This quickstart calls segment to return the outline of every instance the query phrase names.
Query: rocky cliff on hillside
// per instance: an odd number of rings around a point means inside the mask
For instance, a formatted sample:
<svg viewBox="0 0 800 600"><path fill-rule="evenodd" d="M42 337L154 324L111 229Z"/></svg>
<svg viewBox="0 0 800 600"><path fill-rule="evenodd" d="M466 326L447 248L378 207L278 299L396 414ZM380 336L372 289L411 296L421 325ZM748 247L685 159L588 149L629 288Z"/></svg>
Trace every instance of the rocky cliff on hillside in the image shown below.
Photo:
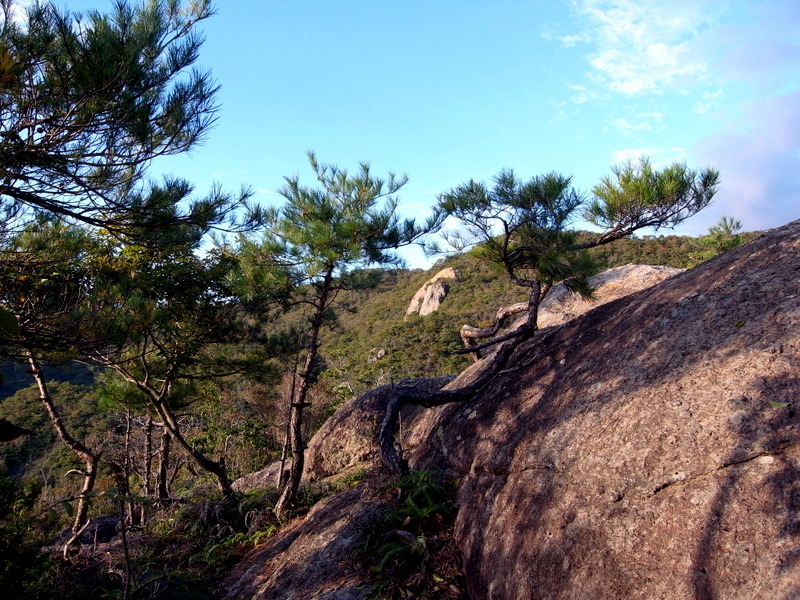
<svg viewBox="0 0 800 600"><path fill-rule="evenodd" d="M406 311L406 317L416 313L421 316L425 316L437 310L447 295L449 287L445 280L452 280L456 278L456 272L451 268L446 268L441 270L424 284L414 295Z"/></svg>
<svg viewBox="0 0 800 600"><path fill-rule="evenodd" d="M460 479L455 537L461 551L471 599L760 599L787 600L800 597L800 377L800 220L650 288L603 305L564 324L544 329L518 347L510 364L480 394L467 402L419 412L404 428L403 445L413 467L444 470ZM354 570L348 554L358 542L355 524L377 509L375 494L362 486L319 507L244 563L228 582L232 598L365 598L364 575ZM488 365L485 358L446 385L451 388L463 387ZM345 437L355 423L343 417L335 434Z"/></svg>

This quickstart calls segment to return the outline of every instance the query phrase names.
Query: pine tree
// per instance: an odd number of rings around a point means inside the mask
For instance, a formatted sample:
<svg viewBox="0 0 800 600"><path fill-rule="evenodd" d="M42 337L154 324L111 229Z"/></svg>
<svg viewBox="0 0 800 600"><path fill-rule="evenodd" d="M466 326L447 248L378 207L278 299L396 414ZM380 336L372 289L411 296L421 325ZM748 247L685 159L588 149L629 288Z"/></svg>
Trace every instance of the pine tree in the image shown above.
<svg viewBox="0 0 800 600"><path fill-rule="evenodd" d="M398 386L392 393L379 432L379 445L384 463L393 474L400 475L406 468L393 444L400 410L406 403L430 407L469 400L504 368L518 344L536 333L539 305L555 284L564 283L570 289L585 296L593 292L587 280L596 267L585 251L625 237L642 228L672 227L706 207L714 196L719 180L718 171L709 168L699 172L677 162L660 171L653 169L649 160L643 157L636 163L629 162L613 168L612 173L593 188L591 202L571 187L571 178L554 173L536 177L525 183L519 181L511 171L503 171L495 179L495 186L490 190L483 184L470 181L441 196L439 207L445 214L458 218L466 226L466 233L456 238L455 243L462 248L478 244L478 252L502 267L511 281L530 290L528 301L500 309L492 326L487 328L464 326L461 332L467 351L477 358L480 349L498 345L489 363L471 383L462 388L421 393L413 388ZM578 216L599 228L598 232L584 240L569 228L572 222ZM521 312L528 313L521 326L497 337L505 317ZM485 343L475 343L479 339L488 339Z"/></svg>
<svg viewBox="0 0 800 600"><path fill-rule="evenodd" d="M437 214L420 227L413 219L401 220L397 213L398 201L397 194L408 178L390 173L386 180L373 176L369 163L361 163L358 172L352 175L346 170L320 163L311 151L307 157L321 187L314 188L301 185L299 176L287 177L285 186L279 192L287 201L274 215L261 240L242 243L242 252L246 255L245 262L279 265L285 268L292 285L294 303L308 306L308 324L305 330L305 353L292 394L289 422L289 443L293 460L289 476L275 510L280 515L294 500L299 486L304 464L304 442L302 438L303 410L308 407L308 392L316 374L321 328L333 318L332 310L339 291L369 284L358 270L371 266L396 265L401 261L393 250L414 242L440 224Z"/></svg>
<svg viewBox="0 0 800 600"><path fill-rule="evenodd" d="M488 328L464 327L461 333L468 351L477 353L479 349L509 338L503 337L475 346L475 340L489 338L497 334L504 320L513 313L528 312L524 329L535 331L539 306L554 285L562 282L572 291L587 297L593 294L587 280L597 269L586 250L624 238L643 228L672 227L706 207L714 196L719 179L718 171L709 168L699 172L677 162L659 171L644 156L636 163L628 162L612 169L612 175L604 178L593 188L591 201L572 187L570 178L554 172L525 181L518 180L512 171L502 171L495 178L492 190L481 183L470 181L440 196L439 206L443 212L460 220L467 231L449 239L459 249L476 245L477 254L501 266L512 283L530 289L528 302L500 309L492 326ZM578 216L601 230L583 239L570 227Z"/></svg>
<svg viewBox="0 0 800 600"><path fill-rule="evenodd" d="M33 3L22 20L14 0L0 0L0 235L9 235L30 223L36 211L129 235L181 223L200 225L217 218L221 210L231 211L231 198L216 189L207 197L183 204L192 188L184 182L169 178L154 191L144 177L151 160L188 151L199 143L215 120L217 87L209 74L194 67L203 38L196 32L196 24L211 15L210 0L202 0L184 5L180 0L156 0L133 7L124 1L115 2L109 15L93 11L83 16L60 10L48 2Z"/></svg>

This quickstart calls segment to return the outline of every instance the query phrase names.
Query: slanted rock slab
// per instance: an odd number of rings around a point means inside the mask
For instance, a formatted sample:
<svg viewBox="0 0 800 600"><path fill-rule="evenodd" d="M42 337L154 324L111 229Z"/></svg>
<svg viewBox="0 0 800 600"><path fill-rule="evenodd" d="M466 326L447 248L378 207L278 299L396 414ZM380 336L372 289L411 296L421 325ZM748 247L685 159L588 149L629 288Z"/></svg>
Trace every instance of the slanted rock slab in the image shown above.
<svg viewBox="0 0 800 600"><path fill-rule="evenodd" d="M681 599L786 600L800 596L800 220L646 290L599 307L563 325L544 330L518 348L509 368L473 401L426 412L409 436L412 466L442 468L462 479L455 536L462 549L470 596L474 599ZM482 367L479 362L448 386L460 386Z"/></svg>

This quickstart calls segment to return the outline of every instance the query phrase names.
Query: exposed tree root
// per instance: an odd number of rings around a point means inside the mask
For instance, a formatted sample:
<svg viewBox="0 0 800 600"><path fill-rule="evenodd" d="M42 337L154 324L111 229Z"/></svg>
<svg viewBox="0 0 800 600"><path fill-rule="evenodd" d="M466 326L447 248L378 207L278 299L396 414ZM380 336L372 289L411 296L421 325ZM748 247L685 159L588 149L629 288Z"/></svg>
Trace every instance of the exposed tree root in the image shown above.
<svg viewBox="0 0 800 600"><path fill-rule="evenodd" d="M463 325L460 331L461 338L466 349L454 352L459 354L468 353L472 353L475 363L481 358L479 350L489 347L520 334L511 331L514 335L501 336L492 340L478 344L476 340L495 337L509 316L529 311L530 302L521 302L510 306L501 308L497 312L493 324L487 328L480 328L468 325Z"/></svg>
<svg viewBox="0 0 800 600"><path fill-rule="evenodd" d="M408 467L395 445L399 415L402 407L408 404L426 407L440 406L451 403L467 401L473 398L488 386L496 376L502 372L511 356L520 343L528 339L535 333L535 329L525 327L516 331L513 336L500 346L494 355L485 359L491 361L475 381L461 388L452 390L423 391L414 386L397 386L392 392L378 434L378 443L382 461L391 474L398 477L408 472ZM500 343L498 340L491 343Z"/></svg>

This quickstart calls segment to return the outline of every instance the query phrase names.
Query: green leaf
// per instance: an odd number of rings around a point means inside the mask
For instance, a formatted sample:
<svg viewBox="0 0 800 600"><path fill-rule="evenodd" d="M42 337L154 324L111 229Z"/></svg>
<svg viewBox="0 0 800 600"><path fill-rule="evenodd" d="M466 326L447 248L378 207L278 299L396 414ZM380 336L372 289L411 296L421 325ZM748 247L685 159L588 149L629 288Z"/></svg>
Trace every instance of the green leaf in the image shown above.
<svg viewBox="0 0 800 600"><path fill-rule="evenodd" d="M747 322L743 320L739 320L735 325L735 327L739 328L743 327L746 323Z"/></svg>
<svg viewBox="0 0 800 600"><path fill-rule="evenodd" d="M784 408L790 405L790 403L788 402L778 402L770 400L769 402L771 407L774 408Z"/></svg>
<svg viewBox="0 0 800 600"><path fill-rule="evenodd" d="M68 502L62 502L62 506L64 510L68 517L70 517L74 516L74 507Z"/></svg>

